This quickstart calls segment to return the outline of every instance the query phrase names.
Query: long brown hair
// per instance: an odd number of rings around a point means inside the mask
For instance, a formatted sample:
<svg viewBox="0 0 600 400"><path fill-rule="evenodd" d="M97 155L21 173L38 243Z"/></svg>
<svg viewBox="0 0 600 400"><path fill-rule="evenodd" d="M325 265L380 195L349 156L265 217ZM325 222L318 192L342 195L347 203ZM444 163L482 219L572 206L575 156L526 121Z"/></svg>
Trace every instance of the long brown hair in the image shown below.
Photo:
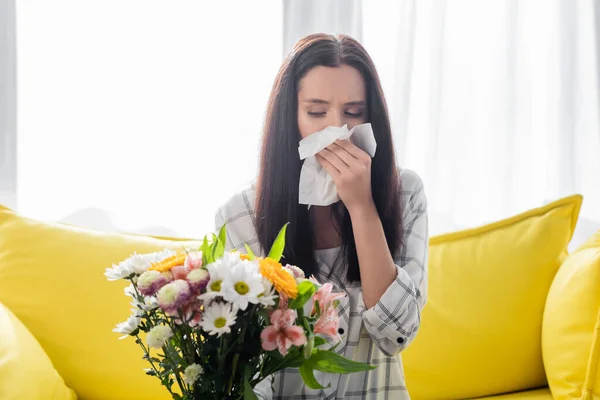
<svg viewBox="0 0 600 400"><path fill-rule="evenodd" d="M400 182L395 160L394 149L386 103L375 66L364 48L356 40L344 35L313 34L301 39L284 61L275 80L268 105L262 141L259 175L257 181L256 214L258 239L263 251L267 251L282 226L289 221L283 262L299 266L309 276L316 272L317 264L315 258L315 240L307 206L299 204L299 179L302 162L299 158L298 145L301 138L297 116L299 81L315 66L337 67L347 65L359 70L365 82L367 97L367 121L371 123L377 144L377 150L372 162L372 195L384 229L389 249L395 256L401 245L401 225ZM360 281L360 274L351 220L348 211L339 201L334 206L334 216L342 241L342 256L348 264L347 281L352 282Z"/></svg>

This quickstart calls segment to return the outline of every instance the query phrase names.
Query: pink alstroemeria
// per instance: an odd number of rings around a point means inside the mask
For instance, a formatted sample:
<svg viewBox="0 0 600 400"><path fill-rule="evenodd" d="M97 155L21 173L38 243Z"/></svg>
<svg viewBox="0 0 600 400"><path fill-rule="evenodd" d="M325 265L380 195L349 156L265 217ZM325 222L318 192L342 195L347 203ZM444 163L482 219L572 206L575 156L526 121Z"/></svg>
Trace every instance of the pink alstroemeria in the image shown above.
<svg viewBox="0 0 600 400"><path fill-rule="evenodd" d="M332 306L334 301L339 299L345 297L345 293L332 293L333 285L328 282L319 287L313 297L314 302L318 301L322 314L331 306ZM316 311L313 306L312 314L315 315Z"/></svg>
<svg viewBox="0 0 600 400"><path fill-rule="evenodd" d="M292 345L297 346L301 346L305 344L307 340L304 331L301 327L294 325L297 315L295 310L285 309L287 310L277 309L271 315L270 319L271 325L265 328L261 333L262 348L267 351L278 349L281 354L285 356Z"/></svg>
<svg viewBox="0 0 600 400"><path fill-rule="evenodd" d="M202 267L202 252L191 252L188 253L184 263L184 265L176 266L171 269L171 271L175 280L179 279L184 280L186 279L188 274L193 270Z"/></svg>
<svg viewBox="0 0 600 400"><path fill-rule="evenodd" d="M197 251L195 252L189 252L187 255L184 265L188 271L199 268L202 266L202 253L201 251Z"/></svg>
<svg viewBox="0 0 600 400"><path fill-rule="evenodd" d="M329 307L319 318L315 324L314 331L315 334L322 334L328 336L334 340L339 342L340 338L338 333L339 323L339 317L335 308Z"/></svg>
<svg viewBox="0 0 600 400"><path fill-rule="evenodd" d="M314 303L318 300L320 316L315 324L314 333L328 336L337 341L341 340L338 334L339 322L339 317L335 305L335 301L346 296L344 292L332 293L333 285L328 282L319 287L319 288L313 297L313 304L312 315L318 314Z"/></svg>

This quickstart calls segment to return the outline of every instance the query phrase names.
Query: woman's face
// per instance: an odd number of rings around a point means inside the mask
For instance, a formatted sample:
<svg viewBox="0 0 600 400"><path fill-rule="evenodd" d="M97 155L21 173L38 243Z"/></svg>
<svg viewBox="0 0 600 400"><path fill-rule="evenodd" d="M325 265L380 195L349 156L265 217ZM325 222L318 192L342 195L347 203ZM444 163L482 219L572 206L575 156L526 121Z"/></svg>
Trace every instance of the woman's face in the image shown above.
<svg viewBox="0 0 600 400"><path fill-rule="evenodd" d="M298 94L298 123L301 137L304 138L329 126L340 127L347 124L349 129L357 125L367 122L367 111L365 83L359 71L352 67L345 65L338 67L327 67L319 66L312 69L300 80Z"/></svg>

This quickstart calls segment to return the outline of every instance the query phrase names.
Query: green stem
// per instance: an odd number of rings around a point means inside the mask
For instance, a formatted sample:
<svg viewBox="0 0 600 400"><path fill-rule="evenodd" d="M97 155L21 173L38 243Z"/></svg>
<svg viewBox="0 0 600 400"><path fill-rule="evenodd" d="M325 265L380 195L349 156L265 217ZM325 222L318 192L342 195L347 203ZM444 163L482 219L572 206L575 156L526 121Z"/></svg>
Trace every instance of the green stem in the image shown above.
<svg viewBox="0 0 600 400"><path fill-rule="evenodd" d="M234 355L232 366L232 373L229 380L227 388L227 394L230 394L231 390L233 386L233 381L235 376L237 365L239 358L239 352Z"/></svg>
<svg viewBox="0 0 600 400"><path fill-rule="evenodd" d="M173 369L173 372L175 376L177 382L184 396L186 394L186 390L182 381L179 373L179 369L177 363L168 355L169 353L168 349L170 347L172 351L177 352L177 348L176 350L170 343L168 343L163 346L163 350L165 353L165 358L168 359Z"/></svg>
<svg viewBox="0 0 600 400"><path fill-rule="evenodd" d="M139 335L135 335L136 339L139 339L137 340L136 340L143 350L146 357L156 375L161 381L162 383L162 377L158 370L155 366L152 360L148 349L144 346L143 342L139 337ZM168 385L164 385L172 396L174 394L173 393L171 389Z"/></svg>

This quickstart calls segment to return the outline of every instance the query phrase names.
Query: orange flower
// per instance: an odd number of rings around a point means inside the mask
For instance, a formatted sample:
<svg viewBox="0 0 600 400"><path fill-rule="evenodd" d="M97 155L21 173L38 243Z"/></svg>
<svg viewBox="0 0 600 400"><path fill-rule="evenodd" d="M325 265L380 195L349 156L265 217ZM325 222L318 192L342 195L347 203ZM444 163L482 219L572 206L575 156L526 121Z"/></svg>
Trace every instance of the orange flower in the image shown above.
<svg viewBox="0 0 600 400"><path fill-rule="evenodd" d="M162 261L157 263L153 263L149 270L155 270L160 272L164 272L169 271L174 267L179 266L183 266L185 262L187 255L184 253L172 256Z"/></svg>
<svg viewBox="0 0 600 400"><path fill-rule="evenodd" d="M293 276L283 268L279 262L267 257L268 258L260 258L259 263L260 273L268 280L272 283L277 291L278 292L287 296L287 297L295 299L298 293L298 290L296 282Z"/></svg>
<svg viewBox="0 0 600 400"><path fill-rule="evenodd" d="M241 260L249 260L250 262L250 258L249 255L245 254L244 254L240 252L239 256ZM238 252L239 251L234 249L234 250L229 251L232 253Z"/></svg>

